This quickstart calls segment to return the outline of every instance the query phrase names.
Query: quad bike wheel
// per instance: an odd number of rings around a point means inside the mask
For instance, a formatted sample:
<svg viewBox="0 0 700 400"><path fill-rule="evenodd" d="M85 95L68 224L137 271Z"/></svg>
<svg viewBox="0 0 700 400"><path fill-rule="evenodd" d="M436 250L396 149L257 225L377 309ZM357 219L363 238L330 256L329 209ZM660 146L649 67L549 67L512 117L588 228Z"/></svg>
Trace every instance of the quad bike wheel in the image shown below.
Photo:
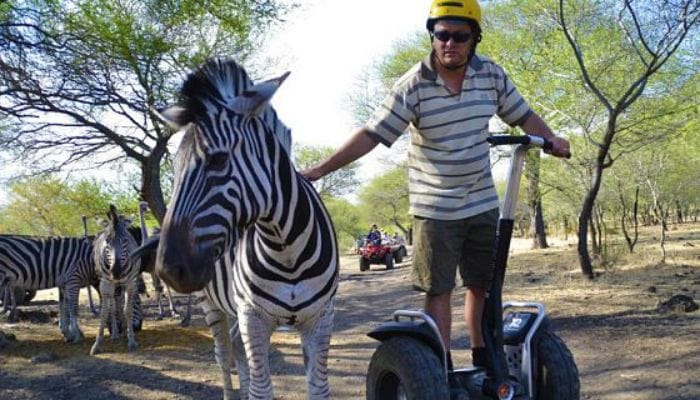
<svg viewBox="0 0 700 400"><path fill-rule="evenodd" d="M580 400L580 385L579 374L572 354L562 339L549 329L543 329L537 334L536 341L535 369L533 367L533 381L537 400L555 400L559 399Z"/></svg>
<svg viewBox="0 0 700 400"><path fill-rule="evenodd" d="M387 252L385 256L385 261L386 269L389 270L393 269L394 267L394 259L391 253L392 252Z"/></svg>
<svg viewBox="0 0 700 400"><path fill-rule="evenodd" d="M449 399L450 395L443 367L436 353L426 344L421 341L403 336L396 336L381 343L373 355L370 362L366 382L366 400L424 400Z"/></svg>
<svg viewBox="0 0 700 400"><path fill-rule="evenodd" d="M361 271L367 271L370 267L370 261L365 258L361 256L359 259L360 272Z"/></svg>

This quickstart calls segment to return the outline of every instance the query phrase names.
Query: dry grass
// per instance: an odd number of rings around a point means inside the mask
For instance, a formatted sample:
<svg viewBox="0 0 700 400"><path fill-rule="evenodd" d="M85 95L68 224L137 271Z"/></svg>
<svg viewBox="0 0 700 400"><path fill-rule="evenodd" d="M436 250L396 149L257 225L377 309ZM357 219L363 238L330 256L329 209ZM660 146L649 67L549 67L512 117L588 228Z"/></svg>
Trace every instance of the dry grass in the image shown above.
<svg viewBox="0 0 700 400"><path fill-rule="evenodd" d="M696 374L700 369L700 311L689 313L665 313L658 310L658 304L676 294L685 294L697 300L700 287L700 224L672 226L667 244L668 262L659 264L660 252L654 238L659 228L644 230L635 254L618 253L615 262L593 281L581 278L574 245L561 239L550 238L551 249L528 251L529 241L514 239L504 295L505 300L528 300L544 302L555 328L574 354L580 372L583 399L628 400L681 400L700 399L700 384ZM137 336L139 348L135 354L126 353L126 342L106 343L105 353L95 357L88 356L99 323L84 308L82 325L87 341L77 345L64 344L55 323L0 323L0 330L15 334L18 340L0 352L0 399L216 399L221 397L219 373L214 361L212 340L199 312L193 318L193 327L181 328L177 319L147 320ZM422 296L410 289L410 260L387 272L375 264L369 272L360 273L356 257L343 257L341 268L341 282L336 303L336 321L329 362L333 399L364 399L365 373L376 342L366 336L367 332L380 323L389 319L392 311L401 308L421 308ZM297 333L277 331L273 336L274 350L270 358L276 392L279 399L304 399L304 371ZM469 363L464 323L460 320L462 290L454 298L454 358L457 365ZM22 309L26 312L55 310L55 302L39 301ZM53 354L48 362L31 361L35 356ZM41 292L43 299L56 299L47 291Z"/></svg>

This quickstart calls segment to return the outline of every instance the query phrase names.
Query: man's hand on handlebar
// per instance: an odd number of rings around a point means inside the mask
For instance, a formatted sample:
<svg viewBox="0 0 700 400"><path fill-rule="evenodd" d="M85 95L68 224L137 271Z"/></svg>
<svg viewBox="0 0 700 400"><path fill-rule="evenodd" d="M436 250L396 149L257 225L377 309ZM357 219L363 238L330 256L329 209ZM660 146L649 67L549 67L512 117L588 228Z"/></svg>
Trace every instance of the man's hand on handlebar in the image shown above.
<svg viewBox="0 0 700 400"><path fill-rule="evenodd" d="M545 150L545 152L554 156L559 157L566 158L570 158L571 155L570 150L570 144L568 140L561 137L555 136L547 140L552 141L552 150Z"/></svg>

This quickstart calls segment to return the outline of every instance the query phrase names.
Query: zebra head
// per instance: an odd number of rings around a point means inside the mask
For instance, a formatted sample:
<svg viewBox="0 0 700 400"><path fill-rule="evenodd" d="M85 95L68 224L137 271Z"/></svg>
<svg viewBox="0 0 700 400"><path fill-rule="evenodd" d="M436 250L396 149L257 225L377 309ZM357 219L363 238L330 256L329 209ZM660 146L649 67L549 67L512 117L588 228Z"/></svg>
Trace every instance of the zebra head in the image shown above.
<svg viewBox="0 0 700 400"><path fill-rule="evenodd" d="M269 205L278 172L275 168L279 164L291 166L287 153L290 140L288 129L278 130L280 124L268 102L288 74L254 85L243 68L231 60L211 60L189 75L180 91L181 101L176 105L159 111L161 118L175 128L185 128L185 133L175 158L175 177L172 198L163 221L156 258L156 270L159 276L177 291L187 293L202 289L212 277L214 263L237 242L243 231L257 220L269 214Z"/></svg>
<svg viewBox="0 0 700 400"><path fill-rule="evenodd" d="M140 266L137 261L133 263L129 258L129 252L136 247L136 243L132 236L128 231L128 227L131 223L131 220L119 215L115 206L110 204L110 208L107 214L108 220L105 224L103 232L98 235L95 240L94 253L94 259L96 267L100 270L102 274L106 274L111 280L118 280L128 273L130 265L138 269Z"/></svg>

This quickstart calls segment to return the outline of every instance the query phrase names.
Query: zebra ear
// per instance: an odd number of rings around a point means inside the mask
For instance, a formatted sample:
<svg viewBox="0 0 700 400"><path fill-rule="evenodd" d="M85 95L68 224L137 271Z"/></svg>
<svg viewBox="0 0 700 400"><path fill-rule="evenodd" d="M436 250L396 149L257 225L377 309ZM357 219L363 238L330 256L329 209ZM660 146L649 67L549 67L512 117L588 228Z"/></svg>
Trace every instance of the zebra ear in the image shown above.
<svg viewBox="0 0 700 400"><path fill-rule="evenodd" d="M150 109L151 113L160 121L162 122L172 129L177 131L191 122L191 116L185 107L179 105L175 105L159 109L152 107Z"/></svg>
<svg viewBox="0 0 700 400"><path fill-rule="evenodd" d="M290 73L291 72L286 72L279 77L265 81L255 85L242 93L232 100L230 107L231 110L239 114L258 114L261 112Z"/></svg>

